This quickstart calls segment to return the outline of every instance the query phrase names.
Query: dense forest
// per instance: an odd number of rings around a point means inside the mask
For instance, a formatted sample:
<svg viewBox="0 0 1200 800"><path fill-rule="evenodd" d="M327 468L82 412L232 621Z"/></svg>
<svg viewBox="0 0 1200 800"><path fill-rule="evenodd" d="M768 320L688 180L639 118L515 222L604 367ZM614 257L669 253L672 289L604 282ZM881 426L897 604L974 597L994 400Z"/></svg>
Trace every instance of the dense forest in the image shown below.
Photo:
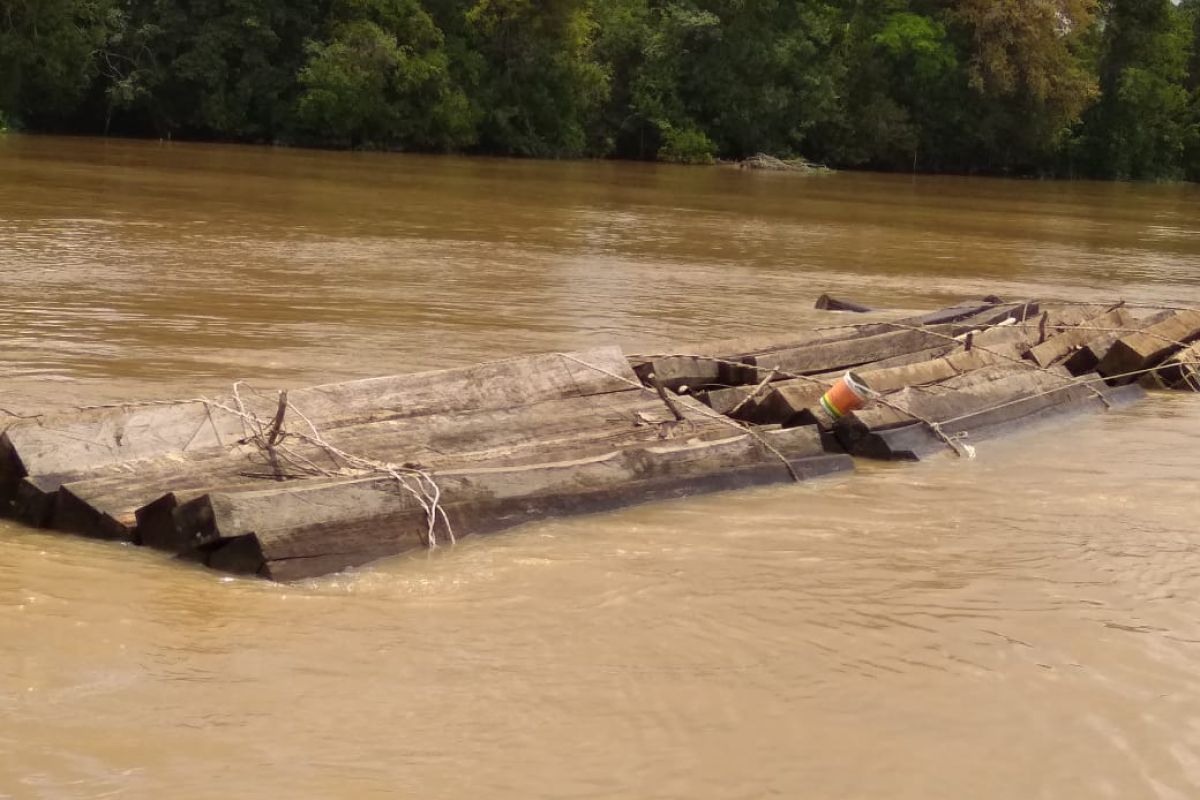
<svg viewBox="0 0 1200 800"><path fill-rule="evenodd" d="M318 146L491 153L543 157L610 157L703 163L760 152L807 158L837 167L1146 179L1200 179L1200 0L709 0L0 0L0 124L25 130L222 140Z"/></svg>

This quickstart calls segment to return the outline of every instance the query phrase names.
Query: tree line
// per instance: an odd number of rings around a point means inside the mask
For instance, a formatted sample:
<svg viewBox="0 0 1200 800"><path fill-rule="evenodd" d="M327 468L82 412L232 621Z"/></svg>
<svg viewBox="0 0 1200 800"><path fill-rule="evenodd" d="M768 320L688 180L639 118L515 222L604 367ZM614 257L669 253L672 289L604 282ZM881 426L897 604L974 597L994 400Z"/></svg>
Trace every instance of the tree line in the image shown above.
<svg viewBox="0 0 1200 800"><path fill-rule="evenodd" d="M849 168L1146 179L1200 179L1200 0L507 0L0 0L0 124L33 130L343 147L490 153L539 157L611 157L698 163L762 152Z"/></svg>

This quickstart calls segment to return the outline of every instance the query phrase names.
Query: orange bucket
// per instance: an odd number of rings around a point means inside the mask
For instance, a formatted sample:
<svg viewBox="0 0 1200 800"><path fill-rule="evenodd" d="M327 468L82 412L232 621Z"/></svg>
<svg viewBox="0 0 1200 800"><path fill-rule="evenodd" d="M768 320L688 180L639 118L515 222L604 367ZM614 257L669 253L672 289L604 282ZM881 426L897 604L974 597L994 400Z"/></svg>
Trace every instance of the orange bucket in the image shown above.
<svg viewBox="0 0 1200 800"><path fill-rule="evenodd" d="M840 380L835 383L821 399L820 403L827 413L835 419L839 419L852 412L862 408L872 392L863 380L856 374L848 371Z"/></svg>

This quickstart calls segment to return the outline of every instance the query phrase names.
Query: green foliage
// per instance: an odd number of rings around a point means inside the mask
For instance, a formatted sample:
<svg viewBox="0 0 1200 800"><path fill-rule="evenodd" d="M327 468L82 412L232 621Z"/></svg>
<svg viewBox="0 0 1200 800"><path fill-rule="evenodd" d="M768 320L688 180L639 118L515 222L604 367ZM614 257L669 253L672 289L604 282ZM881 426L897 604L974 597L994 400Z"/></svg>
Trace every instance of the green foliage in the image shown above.
<svg viewBox="0 0 1200 800"><path fill-rule="evenodd" d="M541 157L613 156L695 164L764 153L811 158L831 165L888 169L1200 179L1200 0L883 0L0 0L0 119L36 130L48 129L434 151L456 150Z"/></svg>
<svg viewBox="0 0 1200 800"><path fill-rule="evenodd" d="M1190 116L1193 126L1190 138L1185 147L1183 170L1187 180L1200 181L1200 0L1183 0L1181 11L1187 24L1192 32L1192 56L1189 64L1187 85L1191 95L1191 109Z"/></svg>
<svg viewBox="0 0 1200 800"><path fill-rule="evenodd" d="M658 154L661 160L672 163L691 164L712 164L715 160L716 146L705 133L695 128L677 129L667 127L663 132L663 144Z"/></svg>
<svg viewBox="0 0 1200 800"><path fill-rule="evenodd" d="M842 114L818 130L823 160L840 164L865 164L885 168L913 168L920 160L929 164L936 157L953 162L958 145L960 129L954 124L964 104L966 83L945 23L933 17L916 13L905 0L886 0L882 2L857 4L838 47L837 58L855 68L846 70L838 93L842 99Z"/></svg>
<svg viewBox="0 0 1200 800"><path fill-rule="evenodd" d="M274 139L287 126L307 41L312 34L320 0L126 0L101 58L108 82L106 94L108 116L135 130L149 128L162 137L175 134L249 140Z"/></svg>
<svg viewBox="0 0 1200 800"><path fill-rule="evenodd" d="M1194 96L1187 86L1195 32L1189 15L1180 11L1168 0L1112 0L1108 9L1102 60L1100 67L1103 98L1088 119L1085 150L1091 172L1109 177L1144 179L1170 179L1182 177L1186 171L1185 156L1195 148L1198 131Z"/></svg>
<svg viewBox="0 0 1200 800"><path fill-rule="evenodd" d="M35 125L53 122L72 113L77 107L97 71L92 54L106 38L110 6L108 0L4 0L0 17L0 112Z"/></svg>
<svg viewBox="0 0 1200 800"><path fill-rule="evenodd" d="M588 131L609 94L609 69L594 58L595 21L588 0L479 0L466 11L467 33L471 46L480 55L483 65L475 97L483 113L479 139L487 150L508 154L549 157L578 156L587 153Z"/></svg>
<svg viewBox="0 0 1200 800"><path fill-rule="evenodd" d="M452 149L473 143L474 126L467 98L450 77L443 35L427 12L414 0L345 0L337 10L338 21L325 41L310 41L306 47L308 58L298 75L302 90L297 103L297 126L312 141L348 146L368 145L436 150Z"/></svg>
<svg viewBox="0 0 1200 800"><path fill-rule="evenodd" d="M1047 170L1098 93L1095 77L1088 72L1081 53L1095 20L1096 0L1062 0L1053 4L1040 0L960 0L949 16L969 41L968 82L976 96L968 128L977 149L972 160L987 157L1003 169L1021 172Z"/></svg>

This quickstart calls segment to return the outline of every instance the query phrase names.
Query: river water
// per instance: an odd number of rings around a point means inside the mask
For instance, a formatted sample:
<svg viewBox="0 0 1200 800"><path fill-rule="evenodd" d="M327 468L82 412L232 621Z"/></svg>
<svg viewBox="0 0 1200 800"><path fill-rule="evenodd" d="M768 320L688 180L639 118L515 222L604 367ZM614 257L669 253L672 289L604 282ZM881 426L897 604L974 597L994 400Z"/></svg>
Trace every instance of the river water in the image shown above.
<svg viewBox="0 0 1200 800"><path fill-rule="evenodd" d="M0 798L789 798L824 799L1197 798L1200 784L1200 399L1177 394L1056 428L981 445L976 461L940 457L919 465L864 465L856 475L548 523L295 586L226 578L145 551L0 525ZM193 396L244 378L263 389L451 365L505 355L615 342L636 350L830 321L810 305L823 290L886 307L927 308L983 293L1200 304L1200 187L1046 183L853 174L813 177L614 163L547 163L0 136L0 406L17 413L117 399Z"/></svg>

